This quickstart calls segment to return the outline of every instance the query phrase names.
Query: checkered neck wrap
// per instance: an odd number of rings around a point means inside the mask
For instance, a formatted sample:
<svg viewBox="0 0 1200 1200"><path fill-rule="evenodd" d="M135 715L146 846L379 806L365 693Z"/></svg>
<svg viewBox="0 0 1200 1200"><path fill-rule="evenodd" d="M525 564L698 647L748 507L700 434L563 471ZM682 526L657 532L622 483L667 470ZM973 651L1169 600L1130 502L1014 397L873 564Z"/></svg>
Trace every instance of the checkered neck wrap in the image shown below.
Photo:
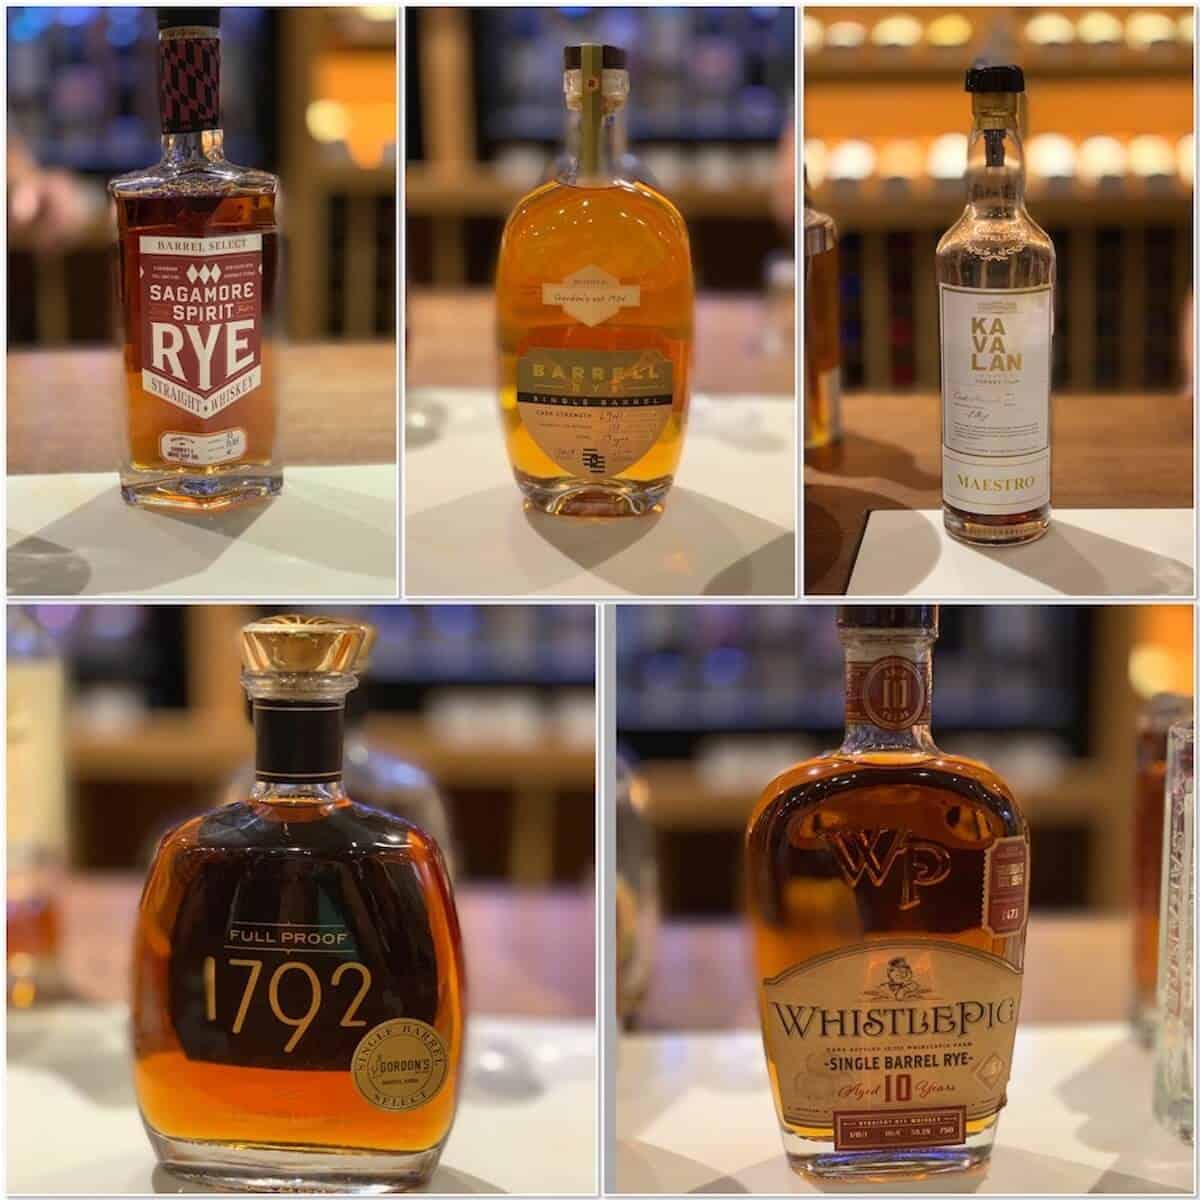
<svg viewBox="0 0 1200 1200"><path fill-rule="evenodd" d="M220 37L187 34L179 36L172 32L160 40L160 103L161 125L163 133L185 133L217 128L220 122Z"/></svg>

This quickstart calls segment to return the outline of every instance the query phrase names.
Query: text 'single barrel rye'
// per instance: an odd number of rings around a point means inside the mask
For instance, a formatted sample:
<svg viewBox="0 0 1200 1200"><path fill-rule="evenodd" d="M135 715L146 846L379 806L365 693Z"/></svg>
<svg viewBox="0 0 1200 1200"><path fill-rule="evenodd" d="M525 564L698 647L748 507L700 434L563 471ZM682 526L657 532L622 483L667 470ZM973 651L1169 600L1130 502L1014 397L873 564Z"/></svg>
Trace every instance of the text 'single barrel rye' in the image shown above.
<svg viewBox="0 0 1200 1200"><path fill-rule="evenodd" d="M1050 523L1051 455L1050 386L1056 252L1050 239L1026 211L1022 122L1025 82L1021 67L984 65L966 72L966 89L972 96L973 125L968 142L967 203L961 218L943 236L936 250L941 358L943 516L946 529L956 539L976 545L1010 545L1032 541L1044 535Z"/></svg>
<svg viewBox="0 0 1200 1200"><path fill-rule="evenodd" d="M856 606L839 609L839 629L846 652L846 735L838 751L792 766L768 785L750 819L745 839L745 872L764 1048L786 1155L798 1173L850 1182L913 1177L972 1168L990 1156L1011 1067L1022 985L1029 878L1029 830L1006 783L982 763L940 751L931 737L931 649L939 622L936 606Z"/></svg>
<svg viewBox="0 0 1200 1200"><path fill-rule="evenodd" d="M277 452L276 363L274 337L279 236L275 213L279 181L268 173L236 166L225 160L220 115L220 36L218 8L159 9L159 81L162 157L156 166L116 178L108 187L116 203L119 238L118 284L124 321L124 370L126 385L126 454L121 466L122 495L129 503L178 511L223 509L276 494L283 483Z"/></svg>
<svg viewBox="0 0 1200 1200"><path fill-rule="evenodd" d="M496 287L500 364L500 407L507 450L518 487L532 507L554 514L594 516L640 515L657 509L673 484L682 449L688 405L693 313L693 279L687 230L677 208L644 179L645 173L625 150L622 113L629 87L625 52L617 47L587 44L564 49L564 90L571 117L568 155L559 160L556 176L524 197L510 215L502 237Z"/></svg>

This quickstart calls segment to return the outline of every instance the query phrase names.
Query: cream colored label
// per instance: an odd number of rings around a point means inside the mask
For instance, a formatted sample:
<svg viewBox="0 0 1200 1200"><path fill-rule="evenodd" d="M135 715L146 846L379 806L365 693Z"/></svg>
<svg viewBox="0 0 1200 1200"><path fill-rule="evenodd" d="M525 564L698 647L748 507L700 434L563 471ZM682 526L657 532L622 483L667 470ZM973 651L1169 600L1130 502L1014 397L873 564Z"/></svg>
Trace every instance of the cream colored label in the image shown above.
<svg viewBox="0 0 1200 1200"><path fill-rule="evenodd" d="M949 504L970 512L1002 515L1027 511L1050 502L1049 404L1053 305L1051 287L1015 290L972 289L943 284L939 286L941 339L943 443L943 497Z"/></svg>
<svg viewBox="0 0 1200 1200"><path fill-rule="evenodd" d="M68 844L65 763L65 690L62 666L57 660L51 658L31 660L9 660L7 671L7 836L10 868L27 865L32 861L53 862L65 859Z"/></svg>
<svg viewBox="0 0 1200 1200"><path fill-rule="evenodd" d="M1011 1063L1021 991L1022 974L997 956L945 942L897 939L871 942L824 954L762 982L764 1037L768 1058L777 1070L779 1098L785 1119L793 1124L831 1126L857 1114L962 1109L966 1121L985 1117L1003 1107Z"/></svg>
<svg viewBox="0 0 1200 1200"><path fill-rule="evenodd" d="M198 436L177 432L165 432L160 439L160 455L166 461L205 466L234 461L242 457L246 450L246 435L244 429L236 428L212 435Z"/></svg>
<svg viewBox="0 0 1200 1200"><path fill-rule="evenodd" d="M592 264L569 275L560 283L544 284L542 288L542 304L561 310L587 326L596 326L616 315L621 309L640 306L640 285L622 285L616 277Z"/></svg>
<svg viewBox="0 0 1200 1200"><path fill-rule="evenodd" d="M638 462L659 440L673 410L673 364L657 350L601 351L587 350L533 349L518 360L517 399L521 420L538 446L564 471L578 478L598 478L616 475Z"/></svg>
<svg viewBox="0 0 1200 1200"><path fill-rule="evenodd" d="M366 1100L377 1107L393 1111L403 1111L419 1107L435 1097L445 1082L448 1071L448 1057L445 1045L438 1031L421 1020L399 1018L386 1021L374 1027L360 1041L354 1053L351 1068L357 1089Z"/></svg>

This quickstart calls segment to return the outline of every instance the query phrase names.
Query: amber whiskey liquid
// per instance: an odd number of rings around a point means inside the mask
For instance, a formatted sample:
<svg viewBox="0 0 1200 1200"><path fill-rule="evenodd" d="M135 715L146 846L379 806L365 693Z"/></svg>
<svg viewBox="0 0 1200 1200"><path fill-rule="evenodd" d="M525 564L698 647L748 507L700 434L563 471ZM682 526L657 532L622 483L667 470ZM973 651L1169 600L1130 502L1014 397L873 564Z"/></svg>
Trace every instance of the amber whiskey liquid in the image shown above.
<svg viewBox="0 0 1200 1200"><path fill-rule="evenodd" d="M565 50L567 105L578 114L572 154L555 179L540 186L518 203L504 229L497 274L496 293L500 363L500 409L507 451L518 486L532 507L563 516L638 516L657 508L672 486L681 455L688 408L693 310L693 281L687 230L677 208L651 185L624 177L616 124L628 87L624 52L614 47L576 46Z"/></svg>
<svg viewBox="0 0 1200 1200"><path fill-rule="evenodd" d="M939 751L928 732L930 618L919 611L872 608L843 610L842 628L847 647L847 737L840 751L794 766L771 782L751 817L746 836L745 864L767 1063L786 1153L797 1172L851 1181L923 1176L978 1167L990 1154L1010 1066L1023 968L1029 829L1007 786L985 765Z"/></svg>
<svg viewBox="0 0 1200 1200"><path fill-rule="evenodd" d="M274 344L279 242L275 213L278 184L273 175L236 166L225 160L219 118L219 34L216 9L160 10L160 93L164 156L154 168L120 177L109 184L117 209L119 233L118 288L124 320L127 454L121 471L123 496L129 503L183 511L220 510L275 494L283 483L277 456L276 366Z"/></svg>

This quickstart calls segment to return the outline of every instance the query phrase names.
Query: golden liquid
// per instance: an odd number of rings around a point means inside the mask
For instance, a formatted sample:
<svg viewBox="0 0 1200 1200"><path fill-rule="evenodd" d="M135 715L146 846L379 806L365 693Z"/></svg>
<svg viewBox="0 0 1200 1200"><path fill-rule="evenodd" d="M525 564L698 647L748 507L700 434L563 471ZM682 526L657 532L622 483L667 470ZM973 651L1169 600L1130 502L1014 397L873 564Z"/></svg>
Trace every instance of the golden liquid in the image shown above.
<svg viewBox="0 0 1200 1200"><path fill-rule="evenodd" d="M600 187L579 187L552 181L534 190L519 203L507 223L501 245L496 292L501 373L500 404L507 451L519 483L548 488L571 485L571 476L538 445L522 420L517 399L517 360L535 347L592 351L657 350L672 363L672 413L657 440L642 457L623 471L598 480L578 481L598 488L635 489L640 484L672 482L681 455L689 397L689 373L693 333L693 281L688 238L682 217L667 199L642 182L622 182ZM562 282L571 274L588 267L600 268L624 285L640 287L640 304L623 308L602 323L590 327L556 307L542 304L542 285Z"/></svg>

